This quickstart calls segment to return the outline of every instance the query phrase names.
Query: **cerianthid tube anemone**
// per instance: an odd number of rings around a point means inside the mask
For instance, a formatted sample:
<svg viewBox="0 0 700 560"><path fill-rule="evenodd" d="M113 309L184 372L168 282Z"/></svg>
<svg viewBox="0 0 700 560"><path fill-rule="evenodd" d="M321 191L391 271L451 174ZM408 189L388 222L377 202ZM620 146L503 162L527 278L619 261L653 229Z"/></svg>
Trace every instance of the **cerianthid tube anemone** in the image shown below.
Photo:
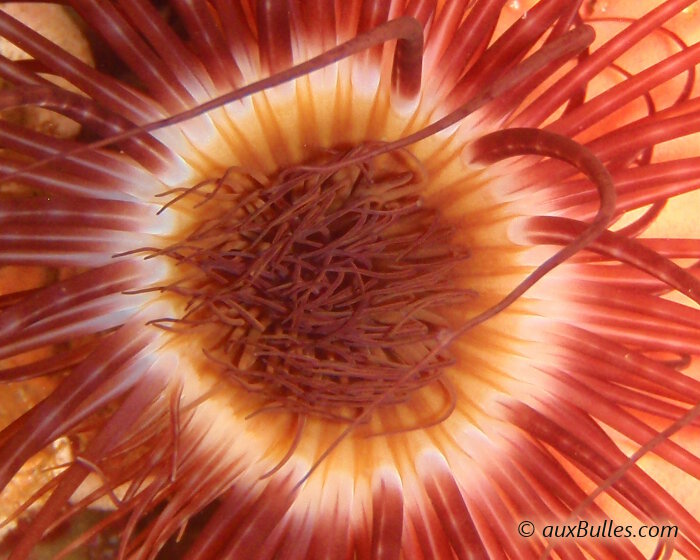
<svg viewBox="0 0 700 560"><path fill-rule="evenodd" d="M86 511L103 510L100 519L70 536L52 558L66 558L109 541L114 557L216 559L684 558L700 558L698 423L700 414L700 232L695 214L700 206L700 106L695 79L700 6L692 0L590 3L573 0L542 0L525 9L503 0L170 0L70 0L48 4L12 4L0 10L0 35L25 53L24 58L0 49L0 180L0 373L3 407L0 455L3 547L11 560L29 558ZM551 540L540 529L547 524L602 523L605 518L623 526L675 525L677 534ZM72 51L36 22L48 10L93 51L95 62ZM537 528L530 538L517 532L523 520Z"/></svg>

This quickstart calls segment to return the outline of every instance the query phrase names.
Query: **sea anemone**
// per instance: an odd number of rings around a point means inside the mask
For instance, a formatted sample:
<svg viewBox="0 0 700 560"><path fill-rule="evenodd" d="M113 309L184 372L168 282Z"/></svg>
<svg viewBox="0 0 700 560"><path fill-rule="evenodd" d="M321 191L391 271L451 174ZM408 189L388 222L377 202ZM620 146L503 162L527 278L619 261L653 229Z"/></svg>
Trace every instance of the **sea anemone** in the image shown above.
<svg viewBox="0 0 700 560"><path fill-rule="evenodd" d="M170 0L70 0L54 3L88 39L96 56L95 68L6 11L0 11L0 35L30 56L27 61L0 57L0 149L0 281L0 376L3 399L20 408L0 433L0 488L20 494L19 507L3 521L20 527L5 540L11 560L27 558L51 535L87 510L103 507L105 514L53 557L64 558L109 533L119 558L154 558L166 546L191 559L581 558L700 557L697 432L700 409L700 240L692 209L698 206L700 107L694 80L700 45L690 44L699 21L694 0L668 0L652 7L542 0L525 10L501 0ZM676 525L679 534L657 539L548 539L543 524L595 523L607 517L618 524ZM18 111L39 111L79 124L77 137L59 137L16 116ZM527 520L539 528L531 537L517 530Z"/></svg>

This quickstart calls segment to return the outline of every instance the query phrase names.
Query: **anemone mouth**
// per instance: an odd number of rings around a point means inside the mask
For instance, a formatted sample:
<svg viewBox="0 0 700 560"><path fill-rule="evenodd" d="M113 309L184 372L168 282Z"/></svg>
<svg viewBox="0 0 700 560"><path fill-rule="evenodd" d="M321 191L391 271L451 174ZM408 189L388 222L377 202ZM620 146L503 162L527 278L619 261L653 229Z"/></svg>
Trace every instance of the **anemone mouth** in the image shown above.
<svg viewBox="0 0 700 560"><path fill-rule="evenodd" d="M405 402L413 392L435 382L445 386L444 369L454 363L447 350L436 348L451 326L445 312L450 306L460 306L473 296L459 270L469 251L455 243L454 230L437 211L424 207L425 172L411 154L402 152L356 160L365 148L360 146L348 151L335 150L312 162L280 171L273 178L262 177L230 167L221 178L197 184L183 192L169 192L173 197L163 208L182 212L186 202L197 224L175 244L148 254L176 261L182 278L155 289L185 298L183 317L155 319L152 323L171 331L196 329L208 344L202 351L225 370L224 376L262 398L261 411L278 410L348 423L391 388L391 397L383 406ZM350 155L355 162L344 164Z"/></svg>

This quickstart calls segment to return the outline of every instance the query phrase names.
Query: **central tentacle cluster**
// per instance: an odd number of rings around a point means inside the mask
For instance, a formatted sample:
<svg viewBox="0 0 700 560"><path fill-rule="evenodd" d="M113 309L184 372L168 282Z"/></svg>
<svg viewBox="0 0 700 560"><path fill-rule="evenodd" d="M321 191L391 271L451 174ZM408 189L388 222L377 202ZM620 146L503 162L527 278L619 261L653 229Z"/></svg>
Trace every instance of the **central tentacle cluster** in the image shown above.
<svg viewBox="0 0 700 560"><path fill-rule="evenodd" d="M222 366L231 379L263 397L261 409L282 410L351 423L381 396L384 406L406 402L413 392L436 381L446 389L450 409L455 397L442 371L453 362L447 349L438 349L441 340L452 328L443 310L470 299L474 292L458 287L459 266L468 256L467 249L452 243L453 231L436 210L425 208L421 193L426 177L419 163L405 152L379 157L362 157L362 146L347 153L331 152L317 165L286 169L271 180L232 167L222 177L179 192L167 206L195 202L193 211L197 224L183 240L158 252L184 264L182 278L163 289L188 298L183 317L156 322L171 329L175 323L207 329L209 344L204 353Z"/></svg>

